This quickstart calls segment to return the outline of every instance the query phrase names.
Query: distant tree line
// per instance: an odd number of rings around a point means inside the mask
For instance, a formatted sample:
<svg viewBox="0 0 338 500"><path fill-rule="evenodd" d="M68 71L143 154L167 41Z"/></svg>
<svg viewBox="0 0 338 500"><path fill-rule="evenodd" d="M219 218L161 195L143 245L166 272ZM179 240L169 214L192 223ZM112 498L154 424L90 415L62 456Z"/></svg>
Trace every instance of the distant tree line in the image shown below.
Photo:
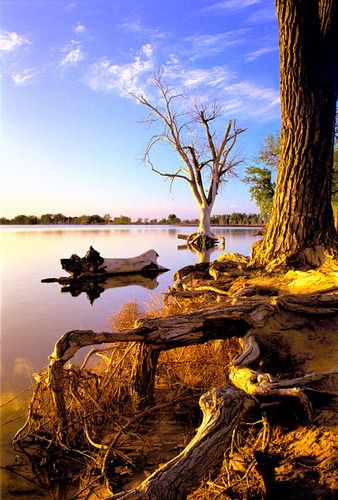
<svg viewBox="0 0 338 500"><path fill-rule="evenodd" d="M149 219L140 217L133 221L129 216L123 215L112 218L109 213L102 216L96 214L92 215L70 216L63 215L62 213L52 214L47 213L38 217L34 215L26 215L20 214L11 219L0 217L0 225L48 225L52 224L73 225L77 224L82 225L100 224L123 225L134 224L138 225L143 224L147 225L162 224L182 224L199 225L199 219L182 219L173 214L169 214L167 218L163 218L159 219L155 218ZM258 214L248 214L235 212L230 214L217 215L211 216L211 225L259 225L263 224L263 220Z"/></svg>

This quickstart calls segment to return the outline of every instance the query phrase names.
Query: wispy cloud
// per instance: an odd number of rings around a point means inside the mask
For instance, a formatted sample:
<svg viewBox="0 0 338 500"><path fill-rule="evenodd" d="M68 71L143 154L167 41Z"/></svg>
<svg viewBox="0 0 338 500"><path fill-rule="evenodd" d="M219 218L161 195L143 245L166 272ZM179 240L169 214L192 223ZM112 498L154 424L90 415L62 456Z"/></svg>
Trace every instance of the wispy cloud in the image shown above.
<svg viewBox="0 0 338 500"><path fill-rule="evenodd" d="M203 8L203 12L216 12L214 13L225 11L234 10L238 10L246 8L251 6L256 5L262 2L262 0L222 0L213 3Z"/></svg>
<svg viewBox="0 0 338 500"><path fill-rule="evenodd" d="M124 30L134 34L139 35L146 38L151 40L167 38L168 33L160 31L160 28L154 28L143 25L140 20L136 19L128 20L123 21L119 26Z"/></svg>
<svg viewBox="0 0 338 500"><path fill-rule="evenodd" d="M125 89L131 92L139 94L145 92L146 82L147 78L154 72L153 49L150 44L146 44L141 49L140 53L135 56L132 62L120 65L114 64L107 58L102 59L91 66L86 76L85 81L92 90L110 92L115 91L121 94L125 94Z"/></svg>
<svg viewBox="0 0 338 500"><path fill-rule="evenodd" d="M34 80L38 73L36 69L32 68L27 68L22 71L15 72L10 75L11 79L16 86L25 86L30 84Z"/></svg>
<svg viewBox="0 0 338 500"><path fill-rule="evenodd" d="M249 80L241 80L236 73L225 66L218 65L207 68L196 67L189 61L181 59L177 54L171 53L161 68L164 82L175 89L179 93L184 93L191 102L205 102L217 100L222 106L226 114L241 119L253 118L261 122L276 119L279 115L279 93L278 89L263 87ZM94 91L115 92L126 96L125 90L137 94L147 95L156 102L154 91L150 83L154 74L158 68L153 46L148 44L143 46L141 50L130 63L120 64L114 64L107 58L102 59L90 67L85 79L86 84Z"/></svg>
<svg viewBox="0 0 338 500"><path fill-rule="evenodd" d="M78 22L73 28L74 33L79 34L81 34L85 32L86 31L86 27L82 23Z"/></svg>
<svg viewBox="0 0 338 500"><path fill-rule="evenodd" d="M246 29L239 29L215 34L198 34L187 37L184 39L185 45L189 44L191 46L187 49L192 52L191 60L194 60L206 57L210 57L232 47L241 45L245 40Z"/></svg>
<svg viewBox="0 0 338 500"><path fill-rule="evenodd" d="M175 62L175 65L169 62L163 67L164 78L171 81L183 91L191 91L195 89L201 89L202 87L211 89L220 87L231 80L232 74L227 68L219 66L212 67L207 69L197 68L192 69L186 68L179 62Z"/></svg>
<svg viewBox="0 0 338 500"><path fill-rule="evenodd" d="M80 43L75 41L71 41L71 43L67 45L61 50L64 55L60 62L60 66L76 66L79 62L83 60L85 56L83 51L82 50Z"/></svg>
<svg viewBox="0 0 338 500"><path fill-rule="evenodd" d="M277 20L276 9L272 6L264 6L264 8L259 8L254 12L251 13L248 17L246 21L249 23L255 24L259 24L269 22L269 23L274 20L277 22Z"/></svg>
<svg viewBox="0 0 338 500"><path fill-rule="evenodd" d="M278 51L278 47L265 47L248 53L246 56L246 61L250 62L254 61L259 58L269 53Z"/></svg>
<svg viewBox="0 0 338 500"><path fill-rule="evenodd" d="M6 52L10 52L17 48L17 47L30 44L30 41L22 36L19 35L15 32L11 32L4 30L0 30L0 50Z"/></svg>
<svg viewBox="0 0 338 500"><path fill-rule="evenodd" d="M262 122L266 122L279 116L280 95L278 90L267 87L263 87L247 80L236 82L234 82L224 86L225 98L225 110L234 112L241 116L253 117Z"/></svg>
<svg viewBox="0 0 338 500"><path fill-rule="evenodd" d="M65 10L66 12L70 12L74 10L77 6L77 3L75 2L71 2L69 3L65 6Z"/></svg>

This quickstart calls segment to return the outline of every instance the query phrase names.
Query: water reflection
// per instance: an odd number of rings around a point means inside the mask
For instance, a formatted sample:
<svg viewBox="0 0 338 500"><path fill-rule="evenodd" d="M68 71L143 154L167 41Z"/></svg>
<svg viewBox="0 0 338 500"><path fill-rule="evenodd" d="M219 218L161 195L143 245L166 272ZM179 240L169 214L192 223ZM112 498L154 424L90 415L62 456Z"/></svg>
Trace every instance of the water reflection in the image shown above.
<svg viewBox="0 0 338 500"><path fill-rule="evenodd" d="M187 249L177 251L179 233L194 233L197 228L181 226L177 227L157 226L84 227L68 226L25 227L3 226L0 230L0 255L2 266L1 342L2 380L2 390L22 389L28 385L27 372L22 370L14 375L12 369L16 358L25 358L33 371L38 371L45 365L57 339L66 331L74 329L84 329L103 330L107 328L108 318L119 310L122 305L128 302L137 302L142 305L150 302L153 295L166 292L172 284L172 277L175 271L187 265L214 259L223 252L238 252L248 256L252 243L256 240L254 228L213 228L213 232L225 238L225 249L218 247L211 249L210 253L199 254ZM90 245L98 249L101 254L110 258L131 257L144 252L150 248L154 248L160 256L157 262L171 270L149 280L139 277L127 283L124 279L110 278L98 284L100 288L92 290L66 289L64 293L60 293L60 285L56 283L47 285L40 282L47 276L66 276L65 272L60 272L60 258L67 253L85 254Z"/></svg>
<svg viewBox="0 0 338 500"><path fill-rule="evenodd" d="M33 383L31 373L43 370L58 338L66 331L86 329L101 331L109 329L109 318L128 302L136 302L145 306L171 286L174 272L187 265L216 258L223 251L220 247L211 249L209 254L195 253L188 249L177 252L178 234L182 232L195 232L197 228L189 227L136 226L120 227L92 227L61 226L15 227L4 226L0 228L1 288L1 392L5 400L10 400ZM110 257L128 257L143 253L150 248L154 248L160 256L159 263L172 271L151 277L137 276L111 277L97 284L99 289L64 289L62 294L58 283L47 285L40 282L45 276L60 276L60 257L69 253L84 254L91 244L103 255ZM225 237L225 251L248 255L255 237L253 228L214 228L215 233ZM27 392L23 396L2 408L2 422L7 423L1 430L2 443L8 443L19 426L17 419L21 417L28 407ZM8 487L12 479L5 480ZM8 456L5 463L9 463Z"/></svg>
<svg viewBox="0 0 338 500"><path fill-rule="evenodd" d="M159 283L156 279L159 273L157 270L146 274L132 274L115 276L107 278L101 278L93 280L74 280L61 288L61 292L69 292L74 297L78 297L81 293L85 293L92 306L94 301L100 297L102 293L109 289L131 286L133 285L143 287L149 290L153 290L158 287Z"/></svg>
<svg viewBox="0 0 338 500"><path fill-rule="evenodd" d="M224 250L225 248L225 242L223 237L221 244L217 246L207 249L198 249L192 246L186 245L178 245L177 249L180 250L190 250L190 251L198 256L198 262L201 263L210 263L212 254L215 253L219 254L219 252Z"/></svg>

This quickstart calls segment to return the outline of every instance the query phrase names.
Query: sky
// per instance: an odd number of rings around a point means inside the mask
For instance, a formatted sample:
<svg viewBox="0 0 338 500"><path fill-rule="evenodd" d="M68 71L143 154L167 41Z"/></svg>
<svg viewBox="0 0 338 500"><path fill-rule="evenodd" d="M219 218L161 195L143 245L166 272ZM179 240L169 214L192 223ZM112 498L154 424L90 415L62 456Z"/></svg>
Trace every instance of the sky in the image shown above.
<svg viewBox="0 0 338 500"><path fill-rule="evenodd" d="M96 214L118 216L161 218L173 213L182 218L198 218L198 208L187 183L176 178L171 190L169 182L154 172L142 160L149 138L162 131L158 123L146 124L147 109L135 101L126 91L145 96L152 102L158 103L158 97L152 85L152 78L160 72L165 83L185 96L187 105L210 105L216 101L222 108L222 119L218 119L216 134L220 136L229 119L236 120L237 126L247 129L238 139L236 146L238 158L245 160L238 169L238 177L229 179L219 193L213 212L219 214L235 212L258 213L258 209L250 199L248 188L240 179L262 144L266 135L278 131L280 126L278 32L274 0L84 0L2 0L0 13L1 113L1 185L0 216L11 218L18 214L37 215L62 212L66 215ZM181 163L168 146L160 145L152 158L155 167L168 171L175 171Z"/></svg>

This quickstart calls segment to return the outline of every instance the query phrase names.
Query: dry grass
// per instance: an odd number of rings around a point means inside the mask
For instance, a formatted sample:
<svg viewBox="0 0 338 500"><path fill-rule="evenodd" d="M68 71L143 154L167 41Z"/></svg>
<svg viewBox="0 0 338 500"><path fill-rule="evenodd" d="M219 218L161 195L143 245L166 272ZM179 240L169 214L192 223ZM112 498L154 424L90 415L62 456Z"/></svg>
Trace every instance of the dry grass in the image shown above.
<svg viewBox="0 0 338 500"><path fill-rule="evenodd" d="M15 440L17 449L24 453L33 471L29 478L42 488L60 495L60 488L67 486L77 495L87 494L91 490L104 489L107 493L115 491L146 468L156 469L157 464L148 465L161 447L161 421L175 426L176 443L172 443L171 448L176 450L186 444L198 423L198 401L200 394L211 388L225 383L227 372L226 368L232 358L238 351L237 340L212 341L204 345L192 346L161 353L158 363L155 385L155 406L142 412L135 411L130 396L130 378L138 343L114 344L90 351L81 367L70 365L66 366L63 392L65 397L69 426L64 431L67 438L63 443L57 442L57 422L46 373L39 374L31 404L29 417L25 427L20 431ZM148 306L146 317L166 316L207 306L206 301L201 299L192 305L191 301L172 299L161 306L159 300ZM136 326L143 312L135 302L124 306L111 320L112 330L125 331ZM194 426L189 430L182 421L183 417ZM160 457L162 462L172 457L168 454ZM153 438L159 431L158 440Z"/></svg>

